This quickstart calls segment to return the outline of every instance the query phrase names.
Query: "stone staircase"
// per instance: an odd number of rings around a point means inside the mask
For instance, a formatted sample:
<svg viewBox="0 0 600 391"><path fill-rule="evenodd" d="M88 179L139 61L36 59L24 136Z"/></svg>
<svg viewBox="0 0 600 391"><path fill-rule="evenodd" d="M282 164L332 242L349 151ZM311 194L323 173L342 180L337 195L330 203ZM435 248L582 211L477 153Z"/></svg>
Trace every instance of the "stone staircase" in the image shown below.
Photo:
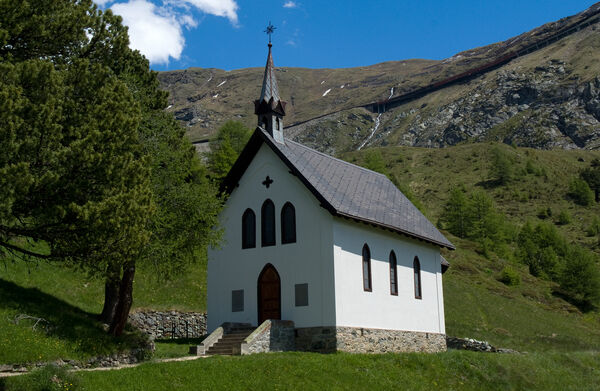
<svg viewBox="0 0 600 391"><path fill-rule="evenodd" d="M236 328L230 330L225 334L204 353L207 355L227 355L240 354L240 350L242 342L254 331L254 328Z"/></svg>

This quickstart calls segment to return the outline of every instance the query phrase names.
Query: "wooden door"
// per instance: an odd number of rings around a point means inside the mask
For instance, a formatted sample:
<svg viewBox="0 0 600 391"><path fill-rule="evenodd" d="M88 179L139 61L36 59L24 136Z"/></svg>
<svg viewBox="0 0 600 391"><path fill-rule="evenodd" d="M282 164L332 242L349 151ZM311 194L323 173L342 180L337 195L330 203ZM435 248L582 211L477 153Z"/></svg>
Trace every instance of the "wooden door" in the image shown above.
<svg viewBox="0 0 600 391"><path fill-rule="evenodd" d="M258 278L258 326L268 319L281 319L281 293L280 278L278 273L272 264L267 264L263 269Z"/></svg>

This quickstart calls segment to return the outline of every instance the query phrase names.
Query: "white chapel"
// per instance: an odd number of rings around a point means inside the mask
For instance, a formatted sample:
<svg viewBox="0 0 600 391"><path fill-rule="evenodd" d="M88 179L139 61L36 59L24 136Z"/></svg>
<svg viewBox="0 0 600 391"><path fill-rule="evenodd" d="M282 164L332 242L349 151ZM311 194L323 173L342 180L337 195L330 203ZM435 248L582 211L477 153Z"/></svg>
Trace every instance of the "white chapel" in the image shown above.
<svg viewBox="0 0 600 391"><path fill-rule="evenodd" d="M204 353L247 353L284 350L371 352L404 351L441 351L446 350L442 275L448 265L440 253L441 248L455 248L436 228L398 189L386 176L324 154L286 138L283 121L286 105L280 98L270 44L260 98L254 102L259 125L225 180L223 188L229 196L219 218L225 234L221 247L209 250L207 308L209 336L201 346Z"/></svg>

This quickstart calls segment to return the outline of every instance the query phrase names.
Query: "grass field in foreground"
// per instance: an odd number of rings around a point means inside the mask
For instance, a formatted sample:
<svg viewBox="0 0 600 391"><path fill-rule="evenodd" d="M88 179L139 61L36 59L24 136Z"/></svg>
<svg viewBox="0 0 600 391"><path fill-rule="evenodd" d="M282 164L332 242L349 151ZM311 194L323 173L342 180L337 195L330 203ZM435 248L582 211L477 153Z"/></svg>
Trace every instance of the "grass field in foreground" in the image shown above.
<svg viewBox="0 0 600 391"><path fill-rule="evenodd" d="M296 353L273 353L239 357L214 357L188 362L160 363L149 363L137 367L116 371L84 372L76 373L80 380L80 389L88 391L101 390L151 391L156 390L280 390L290 389L307 390L369 390L392 389L427 390L561 390L598 390L600 380L600 355L596 353L571 353L563 354L549 353L518 355L509 355L451 351L440 354L397 354L371 355ZM27 377L6 379L4 386L7 391L20 390L27 381Z"/></svg>

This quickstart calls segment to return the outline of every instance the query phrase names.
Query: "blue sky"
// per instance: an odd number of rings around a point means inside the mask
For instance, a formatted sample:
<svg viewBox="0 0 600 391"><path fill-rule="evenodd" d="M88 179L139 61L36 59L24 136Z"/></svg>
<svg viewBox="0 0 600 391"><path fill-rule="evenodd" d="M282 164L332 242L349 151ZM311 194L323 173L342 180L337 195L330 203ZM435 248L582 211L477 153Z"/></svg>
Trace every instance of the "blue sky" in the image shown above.
<svg viewBox="0 0 600 391"><path fill-rule="evenodd" d="M580 12L596 2L592 0L385 0L359 1L325 0L321 1L297 0L94 0L103 9L109 8L124 17L124 23L130 27L131 44L150 59L152 68L156 70L182 69L192 67L231 69L265 66L267 36L263 32L270 20L277 28L273 37L275 66L322 68L356 67L387 61L415 58L442 59L461 51L507 39L545 23Z"/></svg>

